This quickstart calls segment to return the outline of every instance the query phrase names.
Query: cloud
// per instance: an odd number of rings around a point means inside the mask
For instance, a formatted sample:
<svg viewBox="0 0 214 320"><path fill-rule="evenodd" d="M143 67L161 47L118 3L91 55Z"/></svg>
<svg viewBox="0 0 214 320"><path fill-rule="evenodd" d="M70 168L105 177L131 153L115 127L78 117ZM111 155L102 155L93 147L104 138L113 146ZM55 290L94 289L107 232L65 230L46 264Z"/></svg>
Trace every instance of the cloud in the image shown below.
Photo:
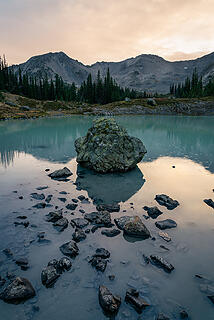
<svg viewBox="0 0 214 320"><path fill-rule="evenodd" d="M141 0L38 0L0 0L0 16L1 48L7 56L10 63L21 62L34 55L52 51L63 51L73 58L89 64L98 60L117 61L144 53L150 53L157 54L169 59L183 59L209 52L214 51L213 34L214 22L213 18L214 4L213 0L153 0L147 1Z"/></svg>

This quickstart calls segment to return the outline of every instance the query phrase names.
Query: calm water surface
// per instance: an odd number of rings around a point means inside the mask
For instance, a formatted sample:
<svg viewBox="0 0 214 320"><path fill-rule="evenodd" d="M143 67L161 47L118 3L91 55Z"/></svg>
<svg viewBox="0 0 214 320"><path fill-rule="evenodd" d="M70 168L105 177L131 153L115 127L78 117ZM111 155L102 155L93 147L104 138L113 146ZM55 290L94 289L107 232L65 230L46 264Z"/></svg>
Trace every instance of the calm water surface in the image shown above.
<svg viewBox="0 0 214 320"><path fill-rule="evenodd" d="M48 319L79 320L106 319L98 303L98 286L104 283L112 292L120 295L123 301L116 319L155 319L157 312L164 312L171 319L179 319L179 311L185 309L193 320L214 320L214 307L207 297L207 290L214 293L214 275L213 271L214 259L213 249L214 241L214 211L202 201L206 198L214 198L214 117L193 117L153 116L137 116L116 118L131 134L143 140L148 152L144 159L135 170L124 174L98 175L84 169L84 178L76 174L83 169L76 165L74 143L77 137L84 135L92 123L93 117L79 117L22 121L0 122L0 276L5 277L7 271L28 278L37 290L37 296L21 305L13 306L0 301L0 320ZM120 213L112 213L112 219L123 214L138 215L142 218L155 240L133 241L124 238L122 234L114 238L108 238L101 234L100 228L93 234L87 235L87 239L79 243L80 253L73 262L72 269L62 275L53 288L46 289L41 283L40 276L42 268L53 258L61 258L59 246L72 239L73 229L70 225L63 233L58 233L51 224L45 221L45 215L51 208L36 210L31 207L38 202L31 199L30 194L37 191L36 187L48 185L48 189L42 191L45 195L53 194L51 204L63 208L80 194L89 197L90 203L79 203L75 213L76 217L83 217L78 209L83 209L87 212L93 212L97 202L110 203L119 203L121 207ZM132 307L124 302L125 292L130 286L138 289L151 306L139 316ZM111 252L111 259L104 273L100 274L89 265L86 258L93 254L97 247L104 247ZM142 255L158 254L174 265L175 269L170 275L150 264L146 265ZM155 226L155 221L170 218L177 222L177 228L167 231L173 240L169 243L161 239ZM46 167L53 171L65 165L70 168L73 174L68 182L59 182L50 180L45 171ZM31 267L26 271L21 271L11 259L6 258L2 252L3 248L11 248L15 257L28 257ZM181 205L171 211L158 205L154 199L155 195L164 193L179 201ZM158 218L145 220L143 216L146 212L141 208L145 205L150 206L156 205L165 213ZM26 215L30 223L37 226L25 228L21 226L14 227L17 215ZM40 230L46 232L47 243L37 243L37 234ZM64 205L58 198L63 196L58 193L65 190L67 201ZM209 280L203 282L195 278L194 274L201 274ZM116 276L113 282L107 278L111 273ZM35 304L41 309L35 313L32 308ZM68 212L64 214L69 220L74 217ZM162 249L160 245L167 247L169 251ZM81 190L76 190L76 182ZM20 201L19 196L25 197Z"/></svg>

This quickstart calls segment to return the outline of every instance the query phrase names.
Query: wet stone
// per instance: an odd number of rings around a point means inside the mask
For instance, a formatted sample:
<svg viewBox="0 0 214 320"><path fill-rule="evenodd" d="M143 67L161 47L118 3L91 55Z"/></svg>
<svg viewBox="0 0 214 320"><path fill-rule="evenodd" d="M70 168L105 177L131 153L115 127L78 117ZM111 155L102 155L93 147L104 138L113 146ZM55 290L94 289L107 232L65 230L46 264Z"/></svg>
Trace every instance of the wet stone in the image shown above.
<svg viewBox="0 0 214 320"><path fill-rule="evenodd" d="M42 209L46 207L46 203L45 202L39 203L38 203L32 207L38 209Z"/></svg>
<svg viewBox="0 0 214 320"><path fill-rule="evenodd" d="M157 320L169 320L171 319L162 313L159 313L156 319Z"/></svg>
<svg viewBox="0 0 214 320"><path fill-rule="evenodd" d="M53 225L59 232L61 232L68 227L68 222L67 218L64 217L56 221Z"/></svg>
<svg viewBox="0 0 214 320"><path fill-rule="evenodd" d="M116 229L109 229L111 230L107 229L105 229L101 231L101 235L102 234L108 237L114 237L120 234L121 232L120 230Z"/></svg>
<svg viewBox="0 0 214 320"><path fill-rule="evenodd" d="M56 179L65 178L73 174L72 173L67 167L65 167L62 169L56 170L48 175L50 177L53 179Z"/></svg>
<svg viewBox="0 0 214 320"><path fill-rule="evenodd" d="M43 190L48 188L48 186L42 186L35 188L39 191Z"/></svg>
<svg viewBox="0 0 214 320"><path fill-rule="evenodd" d="M70 223L73 227L82 228L86 227L89 223L86 219L82 218L74 218L76 219L72 219L70 222Z"/></svg>
<svg viewBox="0 0 214 320"><path fill-rule="evenodd" d="M168 219L164 220L155 222L156 227L162 230L173 228L177 227L177 223L173 220L171 219Z"/></svg>
<svg viewBox="0 0 214 320"><path fill-rule="evenodd" d="M76 257L79 253L79 249L76 243L77 242L71 241L68 242L64 244L59 248L62 253L66 256L72 257Z"/></svg>
<svg viewBox="0 0 214 320"><path fill-rule="evenodd" d="M112 212L119 212L120 210L120 205L118 204L100 204L96 206L96 209L99 211L107 211L111 213Z"/></svg>
<svg viewBox="0 0 214 320"><path fill-rule="evenodd" d="M171 240L171 238L168 234L168 233L160 231L159 234L160 237L167 242L170 242Z"/></svg>
<svg viewBox="0 0 214 320"><path fill-rule="evenodd" d="M27 219L27 216L18 216L15 218L23 220Z"/></svg>
<svg viewBox="0 0 214 320"><path fill-rule="evenodd" d="M62 202L64 203L68 200L66 198L59 198L57 199L61 201Z"/></svg>
<svg viewBox="0 0 214 320"><path fill-rule="evenodd" d="M48 204L52 199L53 195L48 195L45 200Z"/></svg>
<svg viewBox="0 0 214 320"><path fill-rule="evenodd" d="M74 198L71 200L75 203L78 203L78 200Z"/></svg>
<svg viewBox="0 0 214 320"><path fill-rule="evenodd" d="M128 289L126 292L125 301L131 304L135 309L138 313L141 313L143 309L144 309L150 305L141 297L140 296L138 291L134 289Z"/></svg>
<svg viewBox="0 0 214 320"><path fill-rule="evenodd" d="M71 203L72 204L69 204L65 207L69 210L75 210L77 208L77 204Z"/></svg>
<svg viewBox="0 0 214 320"><path fill-rule="evenodd" d="M151 236L149 231L143 223L141 219L137 216L134 216L132 220L126 223L123 229L124 233L125 234L129 236L135 237L143 239L146 239L150 237Z"/></svg>
<svg viewBox="0 0 214 320"><path fill-rule="evenodd" d="M80 201L82 201L86 199L86 197L82 195L81 195L77 197Z"/></svg>
<svg viewBox="0 0 214 320"><path fill-rule="evenodd" d="M206 204L214 209L214 201L211 199L207 199L203 200Z"/></svg>
<svg viewBox="0 0 214 320"><path fill-rule="evenodd" d="M3 250L3 253L8 257L12 257L13 255L12 251L10 250L12 249L7 248Z"/></svg>
<svg viewBox="0 0 214 320"><path fill-rule="evenodd" d="M97 248L95 253L94 256L96 257L100 257L106 259L110 257L110 252L107 250L103 248Z"/></svg>
<svg viewBox="0 0 214 320"><path fill-rule="evenodd" d="M111 226L111 217L109 212L90 212L92 213L85 214L84 217L85 219L94 224L98 225L107 226Z"/></svg>
<svg viewBox="0 0 214 320"><path fill-rule="evenodd" d="M118 296L112 294L107 287L103 286L100 286L99 289L99 301L100 305L107 314L115 314L118 312L121 302L121 298Z"/></svg>
<svg viewBox="0 0 214 320"><path fill-rule="evenodd" d="M20 222L16 222L15 220L14 225L16 226L20 225L25 227L26 229L29 225L29 221Z"/></svg>
<svg viewBox="0 0 214 320"><path fill-rule="evenodd" d="M174 200L168 196L164 194L159 194L161 195L156 195L155 199L160 205L165 206L168 210L172 210L178 206L179 204L180 203L176 200Z"/></svg>
<svg viewBox="0 0 214 320"><path fill-rule="evenodd" d="M35 193L31 193L31 197L36 200L44 200L45 199L45 195L43 193L41 194Z"/></svg>
<svg viewBox="0 0 214 320"><path fill-rule="evenodd" d="M26 258L20 258L16 260L15 263L20 266L22 266L25 265L23 266L28 265L28 259Z"/></svg>
<svg viewBox="0 0 214 320"><path fill-rule="evenodd" d="M58 211L51 212L46 215L46 221L51 222L56 222L64 217L62 215L62 210L58 210Z"/></svg>
<svg viewBox="0 0 214 320"><path fill-rule="evenodd" d="M32 285L28 279L20 277L17 277L8 286L0 295L0 299L4 300L5 302L12 303L16 304L22 302L35 296L36 294L34 289Z"/></svg>
<svg viewBox="0 0 214 320"><path fill-rule="evenodd" d="M84 240L86 239L86 235L84 231L80 229L76 229L74 233L73 232L72 237L75 242L79 242Z"/></svg>
<svg viewBox="0 0 214 320"><path fill-rule="evenodd" d="M56 282L60 275L58 274L57 269L52 265L50 265L48 266L42 270L41 277L42 284L46 286L46 287L50 287Z"/></svg>
<svg viewBox="0 0 214 320"><path fill-rule="evenodd" d="M104 272L106 268L107 264L107 261L104 259L100 257L92 257L92 259L88 262L99 271Z"/></svg>
<svg viewBox="0 0 214 320"><path fill-rule="evenodd" d="M165 271L170 273L171 272L174 270L174 267L163 258L156 255L150 255L150 258L153 263L154 264L159 267L163 268L164 270Z"/></svg>
<svg viewBox="0 0 214 320"><path fill-rule="evenodd" d="M159 208L155 206L156 207L152 207L144 206L143 208L146 212L147 210L148 215L153 219L156 219L159 215L163 214L163 212L159 210Z"/></svg>

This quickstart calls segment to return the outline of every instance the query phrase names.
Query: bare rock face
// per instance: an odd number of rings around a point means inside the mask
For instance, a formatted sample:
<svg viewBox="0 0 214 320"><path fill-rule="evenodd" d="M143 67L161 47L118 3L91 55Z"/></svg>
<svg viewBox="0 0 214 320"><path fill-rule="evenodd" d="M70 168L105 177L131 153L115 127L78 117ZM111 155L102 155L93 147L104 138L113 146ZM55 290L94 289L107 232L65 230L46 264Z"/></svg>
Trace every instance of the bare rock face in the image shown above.
<svg viewBox="0 0 214 320"><path fill-rule="evenodd" d="M35 296L36 294L34 289L30 281L25 278L18 277L1 293L0 298L6 302L16 304L26 300Z"/></svg>
<svg viewBox="0 0 214 320"><path fill-rule="evenodd" d="M100 304L104 311L110 314L115 314L118 312L121 302L121 298L117 296L112 294L107 287L103 286L100 286L99 289L99 300Z"/></svg>
<svg viewBox="0 0 214 320"><path fill-rule="evenodd" d="M79 138L75 141L75 146L77 154L77 162L86 167L101 173L114 172L125 172L135 167L143 158L147 151L141 140L137 138L129 136L126 130L118 125L114 119L101 118L95 121L92 127L88 131L87 136Z"/></svg>

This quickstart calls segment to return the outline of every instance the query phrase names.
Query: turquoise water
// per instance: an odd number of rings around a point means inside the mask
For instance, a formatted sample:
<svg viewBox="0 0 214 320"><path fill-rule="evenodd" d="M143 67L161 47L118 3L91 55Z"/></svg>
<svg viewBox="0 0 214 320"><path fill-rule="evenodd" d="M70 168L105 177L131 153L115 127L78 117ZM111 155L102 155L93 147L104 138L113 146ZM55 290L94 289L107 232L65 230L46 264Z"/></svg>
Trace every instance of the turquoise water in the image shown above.
<svg viewBox="0 0 214 320"><path fill-rule="evenodd" d="M84 179L76 174L82 169L76 164L74 142L77 137L85 135L92 122L93 117L76 117L4 122L0 122L0 252L0 275L4 277L8 270L14 274L27 277L33 284L37 292L37 297L17 306L0 303L0 314L2 320L17 319L67 319L106 319L98 303L97 291L100 284L104 284L122 297L122 304L116 319L138 319L138 315L132 307L124 302L125 290L131 286L139 289L144 298L150 303L151 307L144 311L139 319L154 319L157 312L163 312L172 319L179 319L179 310L186 309L193 320L214 319L214 307L200 286L201 282L193 276L198 273L209 279L208 283L212 287L214 257L213 253L214 233L214 211L202 201L206 198L214 198L214 117L148 116L117 117L117 119L128 131L132 135L141 138L149 152L135 170L124 174L102 176L89 171L84 171ZM156 240L128 241L121 234L114 238L108 238L101 234L100 228L93 234L87 235L87 239L79 243L80 253L73 263L72 269L62 275L53 288L47 289L42 286L40 278L41 271L51 259L61 257L59 246L72 238L73 229L70 225L64 232L58 233L50 223L45 222L44 216L51 208L36 210L31 207L38 202L31 199L30 194L37 191L37 186L48 185L49 188L42 191L45 195L53 194L52 204L65 209L65 205L58 199L60 191L66 191L67 203L81 194L89 197L91 203L79 204L75 212L76 216L83 217L79 210L84 208L85 212L93 212L97 202L111 203L116 202L122 207L119 213L112 213L112 219L123 214L140 216ZM111 252L111 259L104 274L100 274L87 263L87 256L92 255L97 247L104 247ZM175 270L170 275L152 265L145 265L142 254L159 254L175 266ZM171 242L167 243L159 237L155 221L170 218L177 222L177 228L167 231L172 238ZM56 182L47 177L46 168L53 170L63 167L65 164L73 173L69 182ZM155 195L164 193L179 201L181 205L171 212L158 205L154 199ZM31 267L26 271L21 271L12 260L5 257L1 250L10 247L16 257L27 256ZM142 215L147 213L141 208L145 205L150 206L156 205L165 213L155 220L145 220ZM35 224L37 228L29 227L24 230L22 226L14 227L17 215L26 215L31 224ZM45 231L49 242L40 245L36 240L39 231ZM41 308L38 312L31 311L34 304ZM108 278L109 273L116 276L112 283ZM64 214L69 220L75 217L68 213ZM160 245L166 246L170 251L163 250ZM18 196L24 196L23 201Z"/></svg>

